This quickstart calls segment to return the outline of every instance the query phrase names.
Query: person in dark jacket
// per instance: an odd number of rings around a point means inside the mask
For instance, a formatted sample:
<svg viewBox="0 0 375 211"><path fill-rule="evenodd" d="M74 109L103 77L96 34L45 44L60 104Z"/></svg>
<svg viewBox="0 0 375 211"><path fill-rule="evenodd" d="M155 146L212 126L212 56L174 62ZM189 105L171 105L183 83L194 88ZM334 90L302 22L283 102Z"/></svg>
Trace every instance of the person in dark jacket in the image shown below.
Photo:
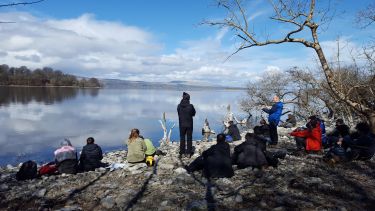
<svg viewBox="0 0 375 211"><path fill-rule="evenodd" d="M235 125L233 121L229 121L229 125L227 135L231 136L233 141L236 141L241 140L241 136L238 128L236 124Z"/></svg>
<svg viewBox="0 0 375 211"><path fill-rule="evenodd" d="M203 175L207 178L215 178L232 177L234 174L232 167L230 152L230 148L229 144L225 142L225 135L221 133L217 135L217 144L212 146L208 149L202 153L202 155L195 159L190 165L185 168L189 173L194 171L203 170Z"/></svg>
<svg viewBox="0 0 375 211"><path fill-rule="evenodd" d="M332 137L333 139L331 140L335 142L334 143L333 145L323 158L323 162L324 161L330 164L334 164L340 162L344 162L348 161L348 158L346 150L342 145L343 141L343 138L336 137Z"/></svg>
<svg viewBox="0 0 375 211"><path fill-rule="evenodd" d="M263 108L262 110L267 113L269 114L268 120L270 128L270 137L271 141L270 144L273 145L277 145L278 141L277 125L279 124L280 118L282 114L283 104L280 100L278 96L274 95L273 100L274 103L271 109Z"/></svg>
<svg viewBox="0 0 375 211"><path fill-rule="evenodd" d="M104 166L102 162L101 161L103 158L102 151L101 147L94 143L95 141L93 137L89 137L88 139L87 137L87 145L84 146L81 153L80 158L80 167L81 167L83 171L94 171L96 167L97 168Z"/></svg>
<svg viewBox="0 0 375 211"><path fill-rule="evenodd" d="M375 135L371 132L370 127L367 123L363 122L357 124L355 128L358 132L351 134L350 138L349 136L344 137L343 141L346 146L350 148L349 157L350 160L368 160L372 158L374 156L375 152Z"/></svg>
<svg viewBox="0 0 375 211"><path fill-rule="evenodd" d="M192 144L193 122L193 118L197 112L192 104L190 104L190 96L188 93L184 92L183 93L182 99L180 103L177 107L177 110L179 118L180 141L180 150L179 152L180 156L186 154L190 157L193 153L192 148Z"/></svg>
<svg viewBox="0 0 375 211"><path fill-rule="evenodd" d="M70 141L71 140L66 139L60 143L61 147L54 152L56 165L57 168L59 173L73 174L77 174L78 164L78 160L76 150L72 145Z"/></svg>
<svg viewBox="0 0 375 211"><path fill-rule="evenodd" d="M323 146L326 147L330 147L334 145L337 141L338 138L343 138L350 135L350 128L346 125L342 119L338 119L337 118L335 127L333 131L327 134L327 141L326 145Z"/></svg>
<svg viewBox="0 0 375 211"><path fill-rule="evenodd" d="M265 148L265 144L263 144L257 139L255 134L251 133L247 133L245 137L245 142L239 145L234 148L234 152L232 158L232 164L237 165L237 168L241 169L244 168L249 167L262 168L263 166L267 166L268 164L265 153L264 154Z"/></svg>
<svg viewBox="0 0 375 211"><path fill-rule="evenodd" d="M265 139L267 143L271 142L270 135L270 128L266 121L267 120L261 119L260 121L260 125L254 127L254 132L256 135L261 137Z"/></svg>

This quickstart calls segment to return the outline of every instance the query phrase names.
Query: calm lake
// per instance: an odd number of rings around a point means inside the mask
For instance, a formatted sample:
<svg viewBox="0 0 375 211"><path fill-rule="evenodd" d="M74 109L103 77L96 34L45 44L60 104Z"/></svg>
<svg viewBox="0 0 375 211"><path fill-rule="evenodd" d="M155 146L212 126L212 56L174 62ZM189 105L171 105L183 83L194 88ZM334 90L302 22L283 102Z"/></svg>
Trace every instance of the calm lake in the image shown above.
<svg viewBox="0 0 375 211"><path fill-rule="evenodd" d="M9 164L17 164L30 159L41 163L53 160L53 152L64 138L70 139L73 145L79 150L84 146L87 138L91 136L95 138L96 143L100 145L104 152L119 149L125 149L124 142L132 128L138 128L144 137L152 139L155 145L159 145L159 140L164 136L159 121L162 117L162 113L165 112L170 125L176 123L171 139L175 142L179 140L177 105L181 101L182 91L134 89L86 89L64 88L18 87L0 87L0 167ZM194 122L193 139L202 139L201 131L205 118L209 120L211 129L220 132L223 128L221 122L226 112L227 105L231 104L232 110L239 119L245 118L246 114L239 109L239 101L245 95L245 91L221 90L199 90L187 92L191 95L191 103L195 106L197 113Z"/></svg>

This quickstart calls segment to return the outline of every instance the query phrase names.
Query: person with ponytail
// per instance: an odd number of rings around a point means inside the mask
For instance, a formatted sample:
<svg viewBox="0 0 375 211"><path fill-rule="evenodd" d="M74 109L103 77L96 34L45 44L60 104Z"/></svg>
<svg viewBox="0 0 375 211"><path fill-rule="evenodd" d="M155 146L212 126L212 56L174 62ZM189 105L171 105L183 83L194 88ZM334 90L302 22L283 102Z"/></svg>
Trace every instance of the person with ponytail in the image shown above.
<svg viewBox="0 0 375 211"><path fill-rule="evenodd" d="M125 143L127 146L128 150L127 155L127 159L129 163L135 163L144 162L145 160L145 153L147 149L146 145L144 141L140 136L139 134L140 134L139 130L135 128L136 129L132 129L129 137L127 141L125 141Z"/></svg>

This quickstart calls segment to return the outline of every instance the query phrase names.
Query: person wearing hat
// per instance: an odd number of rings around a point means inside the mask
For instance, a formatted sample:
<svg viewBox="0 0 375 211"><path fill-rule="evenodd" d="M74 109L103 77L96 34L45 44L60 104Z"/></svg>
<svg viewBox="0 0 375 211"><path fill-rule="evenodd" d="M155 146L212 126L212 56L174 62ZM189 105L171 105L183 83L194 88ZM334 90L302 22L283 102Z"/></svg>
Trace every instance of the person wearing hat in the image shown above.
<svg viewBox="0 0 375 211"><path fill-rule="evenodd" d="M179 150L180 157L184 154L191 156L193 153L192 148L192 144L193 122L193 117L195 116L196 112L196 111L194 107L190 102L190 96L187 92L183 92L182 99L180 103L177 107L177 110L179 118L180 143L180 152Z"/></svg>

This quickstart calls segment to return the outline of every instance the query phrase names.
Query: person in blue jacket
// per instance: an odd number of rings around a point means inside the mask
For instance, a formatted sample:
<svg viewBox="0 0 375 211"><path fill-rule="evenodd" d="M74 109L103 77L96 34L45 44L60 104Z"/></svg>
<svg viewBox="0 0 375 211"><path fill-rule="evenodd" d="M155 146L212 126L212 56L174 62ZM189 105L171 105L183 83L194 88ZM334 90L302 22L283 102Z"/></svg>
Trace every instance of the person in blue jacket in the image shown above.
<svg viewBox="0 0 375 211"><path fill-rule="evenodd" d="M269 124L270 134L270 138L271 140L270 145L276 145L278 142L278 138L277 127L279 123L281 115L282 115L283 103L281 102L280 101L279 97L275 95L273 98L273 101L274 103L271 109L265 108L261 109L265 112L269 114L268 120Z"/></svg>

